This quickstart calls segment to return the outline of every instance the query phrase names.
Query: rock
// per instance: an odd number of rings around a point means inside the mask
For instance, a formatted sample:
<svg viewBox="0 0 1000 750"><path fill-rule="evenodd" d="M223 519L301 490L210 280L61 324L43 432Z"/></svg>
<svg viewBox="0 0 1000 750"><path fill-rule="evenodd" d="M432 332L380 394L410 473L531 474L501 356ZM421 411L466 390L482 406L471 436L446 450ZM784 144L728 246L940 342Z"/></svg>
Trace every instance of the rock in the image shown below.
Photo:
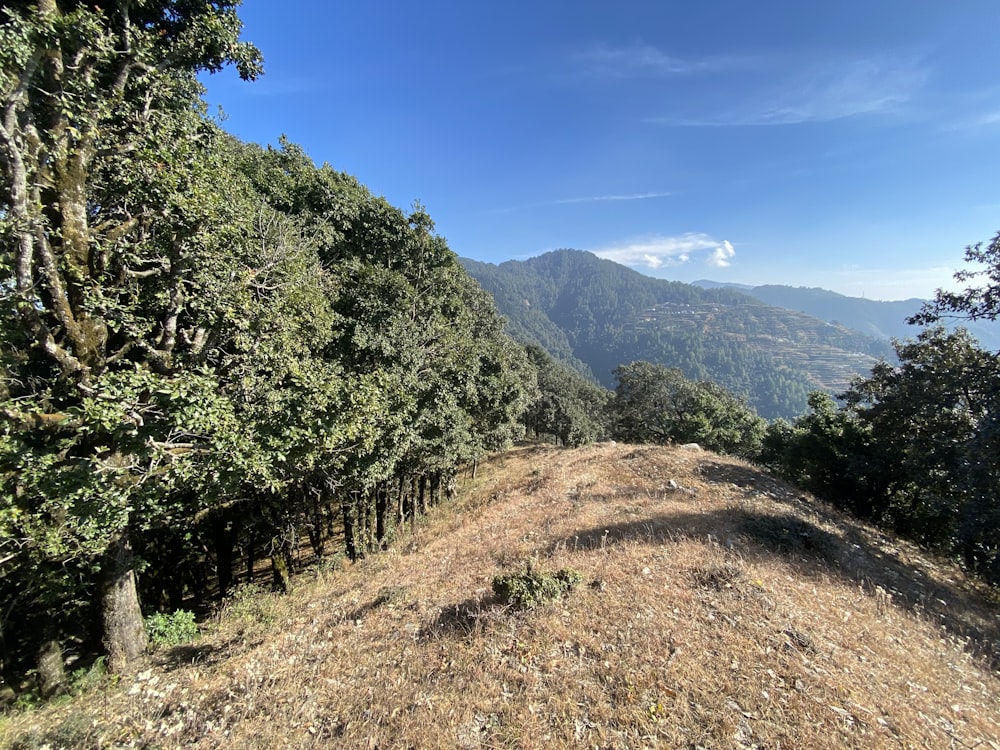
<svg viewBox="0 0 1000 750"><path fill-rule="evenodd" d="M703 450L698 443L687 443L679 446L680 449L695 452L700 452Z"/></svg>

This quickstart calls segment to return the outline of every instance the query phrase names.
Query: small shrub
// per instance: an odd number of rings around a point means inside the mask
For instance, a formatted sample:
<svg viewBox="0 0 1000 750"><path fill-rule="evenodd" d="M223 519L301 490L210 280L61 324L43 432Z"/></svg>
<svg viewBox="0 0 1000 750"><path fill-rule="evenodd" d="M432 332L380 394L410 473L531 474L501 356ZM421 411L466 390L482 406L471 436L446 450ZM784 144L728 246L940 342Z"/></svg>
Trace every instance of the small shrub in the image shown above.
<svg viewBox="0 0 1000 750"><path fill-rule="evenodd" d="M553 573L538 571L530 560L524 570L512 574L496 576L493 580L492 586L494 594L499 602L524 609L529 609L537 605L550 603L560 598L578 585L582 580L582 575L573 569L565 568Z"/></svg>
<svg viewBox="0 0 1000 750"><path fill-rule="evenodd" d="M98 658L90 665L81 667L73 671L70 676L68 688L69 693L75 695L85 692L97 686L103 681L107 674L105 659L103 656Z"/></svg>
<svg viewBox="0 0 1000 750"><path fill-rule="evenodd" d="M168 647L176 646L190 642L198 635L198 627L194 617L194 613L186 610L177 610L171 614L163 613L155 613L145 619L145 628L150 641L153 645Z"/></svg>
<svg viewBox="0 0 1000 750"><path fill-rule="evenodd" d="M269 629L278 619L277 604L278 595L272 592L266 591L261 587L255 584L245 584L235 588L225 600L220 611L220 619L236 625L242 630L248 632L256 632Z"/></svg>
<svg viewBox="0 0 1000 750"><path fill-rule="evenodd" d="M405 586L385 586L379 590L373 603L373 608L384 606L399 606L407 602L410 596L409 588Z"/></svg>

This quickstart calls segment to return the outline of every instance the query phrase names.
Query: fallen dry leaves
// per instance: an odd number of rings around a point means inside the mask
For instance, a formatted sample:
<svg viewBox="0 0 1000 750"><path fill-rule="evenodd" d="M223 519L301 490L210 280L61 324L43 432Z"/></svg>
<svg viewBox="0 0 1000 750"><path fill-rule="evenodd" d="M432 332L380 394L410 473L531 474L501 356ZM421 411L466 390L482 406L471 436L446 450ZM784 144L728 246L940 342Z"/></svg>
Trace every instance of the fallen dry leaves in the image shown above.
<svg viewBox="0 0 1000 750"><path fill-rule="evenodd" d="M0 729L7 744L16 746L183 747L533 748L537 747L796 748L1000 748L1000 679L988 660L1000 651L1000 614L960 572L911 546L849 520L745 463L696 450L604 444L572 450L528 446L491 460L465 487L456 506L440 509L390 551L339 571L318 572L287 597L269 601L275 624L254 630L225 615L199 643L161 654L136 678L6 722ZM574 568L585 582L558 603L520 613L495 604L489 586L494 575L520 568L529 559L544 569Z"/></svg>

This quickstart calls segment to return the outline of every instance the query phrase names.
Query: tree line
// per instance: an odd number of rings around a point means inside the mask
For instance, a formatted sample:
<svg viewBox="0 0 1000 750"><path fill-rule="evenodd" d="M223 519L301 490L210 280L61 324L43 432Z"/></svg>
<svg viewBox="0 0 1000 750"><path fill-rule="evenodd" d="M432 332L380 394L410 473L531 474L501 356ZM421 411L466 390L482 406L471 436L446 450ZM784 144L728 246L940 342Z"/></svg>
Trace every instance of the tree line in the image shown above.
<svg viewBox="0 0 1000 750"><path fill-rule="evenodd" d="M262 561L269 562L276 588L286 588L302 543L321 556L334 535L354 560L386 544L398 530L451 491L456 471L521 434L520 417L534 391L534 373L524 352L507 337L490 298L468 277L421 205L404 212L373 195L354 178L313 162L290 142L271 149L238 142L207 116L196 74L232 64L246 80L261 73L261 53L239 39L238 2L114 2L110 6L41 0L6 3L0 21L0 160L4 169L0 200L2 324L0 407L0 665L8 677L36 666L42 692L58 690L67 658L103 651L112 671L128 671L147 647L142 614L220 596Z"/></svg>
<svg viewBox="0 0 1000 750"><path fill-rule="evenodd" d="M759 459L792 481L843 508L959 560L970 571L995 584L1000 584L1000 423L1000 354L985 350L962 326L950 331L941 323L959 321L995 321L1000 315L1000 235L966 249L967 268L954 276L967 286L960 292L941 292L909 322L926 326L915 339L895 343L899 365L879 364L867 378L858 379L838 402L818 392L811 395L809 412L791 423L775 422L770 427Z"/></svg>

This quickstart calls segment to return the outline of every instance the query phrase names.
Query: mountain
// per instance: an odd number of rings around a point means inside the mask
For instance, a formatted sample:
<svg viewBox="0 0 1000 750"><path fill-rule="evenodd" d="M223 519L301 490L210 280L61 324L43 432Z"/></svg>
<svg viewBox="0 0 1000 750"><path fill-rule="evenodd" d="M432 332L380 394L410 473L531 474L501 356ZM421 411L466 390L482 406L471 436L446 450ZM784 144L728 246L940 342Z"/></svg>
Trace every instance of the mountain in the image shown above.
<svg viewBox="0 0 1000 750"><path fill-rule="evenodd" d="M623 266L582 251L559 250L523 261L509 261L497 265L462 259L465 268L495 300L515 339L542 346L555 358L613 387L613 371L618 365L641 359L682 369L688 377L715 381L744 396L764 417L792 417L804 412L809 391L819 389L834 393L843 391L855 376L868 373L880 358L890 358L894 354L886 341L795 311L769 305L734 288L711 289L649 277Z"/></svg>
<svg viewBox="0 0 1000 750"><path fill-rule="evenodd" d="M925 301L915 298L899 301L880 301L850 297L820 288L795 287L780 285L746 286L702 280L693 284L706 289L735 288L768 304L802 312L827 321L839 323L847 327L885 340L914 338L920 328L906 324L906 320L920 310ZM992 350L1000 349L1000 325L992 322L978 321L960 323L974 335L985 348Z"/></svg>

